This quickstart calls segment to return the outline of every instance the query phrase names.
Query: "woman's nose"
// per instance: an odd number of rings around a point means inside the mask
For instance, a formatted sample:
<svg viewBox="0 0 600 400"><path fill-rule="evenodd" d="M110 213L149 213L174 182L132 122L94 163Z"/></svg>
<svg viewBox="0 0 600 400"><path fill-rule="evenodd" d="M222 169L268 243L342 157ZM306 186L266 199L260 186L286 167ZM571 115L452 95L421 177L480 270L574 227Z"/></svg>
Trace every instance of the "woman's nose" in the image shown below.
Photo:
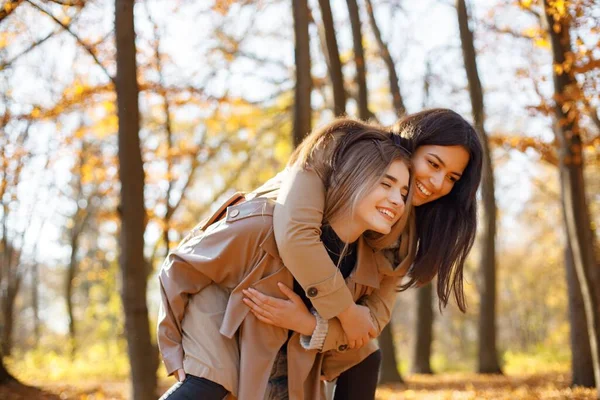
<svg viewBox="0 0 600 400"><path fill-rule="evenodd" d="M389 201L396 206L399 206L404 204L404 200L403 198L400 190L393 190L391 191L390 192Z"/></svg>
<svg viewBox="0 0 600 400"><path fill-rule="evenodd" d="M435 174L430 177L430 182L436 192L439 192L442 188L444 177L442 174Z"/></svg>

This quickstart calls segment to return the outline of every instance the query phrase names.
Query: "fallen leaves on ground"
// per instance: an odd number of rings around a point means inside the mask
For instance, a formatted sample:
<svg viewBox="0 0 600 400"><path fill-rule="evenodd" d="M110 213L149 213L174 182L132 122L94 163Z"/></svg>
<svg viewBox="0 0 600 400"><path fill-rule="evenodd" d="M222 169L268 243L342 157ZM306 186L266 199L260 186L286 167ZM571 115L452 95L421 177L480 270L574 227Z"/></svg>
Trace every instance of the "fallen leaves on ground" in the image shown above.
<svg viewBox="0 0 600 400"><path fill-rule="evenodd" d="M520 399L524 400L575 399L580 400L597 398L595 389L575 388L569 388L570 376L566 374L544 374L509 376L476 374L462 374L418 375L412 375L406 378L404 385L386 386L378 388L377 400L473 400L477 399L502 400Z"/></svg>
<svg viewBox="0 0 600 400"><path fill-rule="evenodd" d="M570 378L567 374L544 374L503 376L460 373L462 374L417 375L407 376L405 385L390 385L379 387L376 400L472 400L476 399L503 400L513 400L517 399L528 400L574 399L579 400L596 399L595 389L569 388ZM25 386L16 383L0 386L0 399L7 400L127 400L129 388L128 382L118 381L116 382L89 382L78 384L64 384L58 383L48 384L38 383L39 388ZM160 380L158 392L163 393L174 382L170 380Z"/></svg>

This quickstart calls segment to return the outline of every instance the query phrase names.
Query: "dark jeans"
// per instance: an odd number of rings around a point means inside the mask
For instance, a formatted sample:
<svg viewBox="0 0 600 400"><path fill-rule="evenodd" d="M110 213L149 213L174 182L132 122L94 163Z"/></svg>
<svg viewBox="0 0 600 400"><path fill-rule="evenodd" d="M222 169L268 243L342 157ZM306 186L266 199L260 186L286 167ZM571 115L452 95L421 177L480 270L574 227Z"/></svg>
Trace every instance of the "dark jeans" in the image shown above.
<svg viewBox="0 0 600 400"><path fill-rule="evenodd" d="M335 390L334 400L374 400L377 384L379 371L382 357L381 350L377 350L361 362L343 373L338 377Z"/></svg>
<svg viewBox="0 0 600 400"><path fill-rule="evenodd" d="M179 382L172 386L159 400L195 400L199 399L206 400L222 400L229 392L222 386L216 383L206 379L187 374L186 378L183 382Z"/></svg>

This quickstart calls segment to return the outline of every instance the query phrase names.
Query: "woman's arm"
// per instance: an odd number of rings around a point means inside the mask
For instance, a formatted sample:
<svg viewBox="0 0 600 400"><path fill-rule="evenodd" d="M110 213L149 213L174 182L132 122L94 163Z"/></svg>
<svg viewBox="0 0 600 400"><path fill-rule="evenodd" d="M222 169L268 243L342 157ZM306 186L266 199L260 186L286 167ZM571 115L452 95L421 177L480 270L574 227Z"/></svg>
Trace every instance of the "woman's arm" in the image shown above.
<svg viewBox="0 0 600 400"><path fill-rule="evenodd" d="M372 337L378 337L385 326L390 322L392 310L395 303L397 292L397 288L401 278L397 276L385 276L382 281L379 288L369 295L359 300L359 307L364 307L363 310L369 313L375 326L375 335ZM327 333L320 351L323 352L330 350L344 351L350 347L342 325L338 319L334 318L328 320L328 324Z"/></svg>
<svg viewBox="0 0 600 400"><path fill-rule="evenodd" d="M303 347L309 350L318 350L322 352L335 349L341 351L355 347L351 347L340 321L336 318L325 320L313 309L314 315L308 310L300 298L291 289L280 283L279 287L282 292L289 300L285 300L272 297L254 290L244 290L245 297L244 301L250 308L254 315L263 322L300 333ZM382 281L380 287L370 295L362 298L356 307L371 321L375 327L373 333L365 340L360 342L356 347L361 347L367 343L369 339L379 336L384 327L389 323L396 295L396 289L401 278L397 276L385 276Z"/></svg>
<svg viewBox="0 0 600 400"><path fill-rule="evenodd" d="M326 319L338 317L351 342L367 337L372 328L371 322L357 307L341 273L331 260L320 238L325 200L325 187L320 178L314 171L294 167L289 169L282 183L274 213L273 226L279 253L285 265L305 291L319 315Z"/></svg>

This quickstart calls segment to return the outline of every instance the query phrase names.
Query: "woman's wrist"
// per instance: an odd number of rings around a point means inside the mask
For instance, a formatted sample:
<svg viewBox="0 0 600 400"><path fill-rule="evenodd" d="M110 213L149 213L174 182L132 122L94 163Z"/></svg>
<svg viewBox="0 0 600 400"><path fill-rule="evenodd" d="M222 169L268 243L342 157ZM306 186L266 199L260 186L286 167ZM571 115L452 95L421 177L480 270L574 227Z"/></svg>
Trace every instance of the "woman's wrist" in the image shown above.
<svg viewBox="0 0 600 400"><path fill-rule="evenodd" d="M339 314L338 315L337 317L343 325L347 320L352 318L353 313L354 309L358 306L354 303L352 303L352 304Z"/></svg>
<svg viewBox="0 0 600 400"><path fill-rule="evenodd" d="M315 316L310 313L308 313L306 320L306 321L303 325L303 327L301 334L307 336L311 336L315 330L317 325L317 320Z"/></svg>

